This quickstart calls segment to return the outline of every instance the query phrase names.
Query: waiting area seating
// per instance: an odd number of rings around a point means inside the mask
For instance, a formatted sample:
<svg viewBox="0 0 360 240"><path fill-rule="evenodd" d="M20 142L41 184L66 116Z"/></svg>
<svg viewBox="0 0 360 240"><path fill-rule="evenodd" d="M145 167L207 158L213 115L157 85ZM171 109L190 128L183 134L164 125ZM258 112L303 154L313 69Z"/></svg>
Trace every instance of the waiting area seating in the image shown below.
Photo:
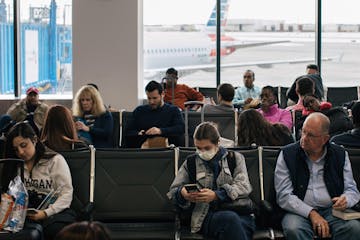
<svg viewBox="0 0 360 240"><path fill-rule="evenodd" d="M345 103L355 100L359 100L360 98L360 86L356 86L352 87L328 87L327 90L327 94L326 98L328 102L331 102L333 106L341 106Z"/></svg>
<svg viewBox="0 0 360 240"><path fill-rule="evenodd" d="M71 171L74 189L74 199L71 207L78 213L79 220L90 219L103 222L111 231L111 239L203 239L202 235L190 233L188 225L184 225L180 214L166 196L170 185L187 156L195 152L194 148L137 149L96 149L90 146L90 149L82 149L60 153L66 158ZM242 153L245 157L249 178L254 190L250 196L257 206L256 217L257 229L253 239L282 239L283 235L279 225L281 214L276 204L273 178L279 147L259 147L251 149L241 148L230 149ZM360 149L347 149L351 161L356 182L360 185ZM0 233L0 240L4 236Z"/></svg>

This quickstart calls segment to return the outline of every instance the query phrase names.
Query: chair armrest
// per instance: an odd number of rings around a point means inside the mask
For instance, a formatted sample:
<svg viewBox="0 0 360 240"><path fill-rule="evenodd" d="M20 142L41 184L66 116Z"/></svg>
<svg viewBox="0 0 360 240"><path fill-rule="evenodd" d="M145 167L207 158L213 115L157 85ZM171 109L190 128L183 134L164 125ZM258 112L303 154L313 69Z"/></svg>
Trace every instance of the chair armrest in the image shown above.
<svg viewBox="0 0 360 240"><path fill-rule="evenodd" d="M84 220L92 220L92 215L94 208L94 203L92 202L88 202L85 207L81 210L81 219Z"/></svg>

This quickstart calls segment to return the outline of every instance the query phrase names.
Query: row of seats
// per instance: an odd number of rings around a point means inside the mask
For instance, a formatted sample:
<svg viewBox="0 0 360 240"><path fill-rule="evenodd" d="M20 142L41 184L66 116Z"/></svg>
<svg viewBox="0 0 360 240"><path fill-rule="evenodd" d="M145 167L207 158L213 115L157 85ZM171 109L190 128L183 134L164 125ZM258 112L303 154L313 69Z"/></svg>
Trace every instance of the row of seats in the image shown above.
<svg viewBox="0 0 360 240"><path fill-rule="evenodd" d="M184 111L182 114L185 124L185 130L184 143L181 145L186 147L193 146L193 141L192 136L197 125L205 121L210 121L222 124L218 124L219 130L222 136L223 137L232 140L236 143L237 141L237 129L238 115L236 111L233 113L224 113L220 114L216 113L190 112ZM128 147L126 143L126 133L130 123L133 119L132 112L123 110L116 112L112 112L114 122L113 147L116 148L120 147L124 148ZM332 88L329 87L327 91L328 100L332 102L334 107L355 99L360 99L360 87L354 87ZM286 95L287 88L283 87L278 87L278 96L281 107L286 107L287 100ZM209 96L216 95L216 88L202 88L198 90L204 90ZM297 130L293 129L293 133L297 133ZM294 115L292 119L296 120L297 119Z"/></svg>
<svg viewBox="0 0 360 240"><path fill-rule="evenodd" d="M203 239L200 234L191 234L188 226L181 225L178 214L166 196L170 186L179 168L188 155L195 152L195 148L139 149L95 149L91 147L90 150L82 150L60 153L66 158L72 174L74 190L74 200L72 206L83 218L88 218L105 223L111 231L112 239ZM261 208L257 221L257 230L253 239L274 239L283 237L281 230L274 223L280 221L274 221L276 214L268 209L265 211L260 207L269 202L274 208L276 205L273 178L279 148L260 147L253 149L241 149L237 148L232 150L242 153L245 157L249 178L254 190L249 197ZM360 149L347 149L350 157L356 182L360 185Z"/></svg>
<svg viewBox="0 0 360 240"><path fill-rule="evenodd" d="M193 112L184 111L182 114L185 124L185 128L184 141L183 146L188 147L193 145L193 141L192 137L195 130L196 126L205 121L210 121L218 124L218 128L220 133L222 137L233 140L235 142L237 142L237 129L238 115L237 111L226 113L215 113ZM114 129L113 140L115 148L122 147L120 148L128 147L126 141L126 134L130 124L133 120L132 112L122 110L118 112L111 112L114 120Z"/></svg>
<svg viewBox="0 0 360 240"><path fill-rule="evenodd" d="M327 87L325 92L326 96L325 95L325 100L331 102L333 106L342 106L343 103L349 102L353 100L360 99L360 86L355 86L351 87ZM281 86L277 87L278 94L278 98L280 107L285 108L287 105L287 100L286 93L288 89L288 87L279 87ZM217 89L215 88L197 88L197 90L201 92L204 96L209 97L211 97L215 100L217 97Z"/></svg>

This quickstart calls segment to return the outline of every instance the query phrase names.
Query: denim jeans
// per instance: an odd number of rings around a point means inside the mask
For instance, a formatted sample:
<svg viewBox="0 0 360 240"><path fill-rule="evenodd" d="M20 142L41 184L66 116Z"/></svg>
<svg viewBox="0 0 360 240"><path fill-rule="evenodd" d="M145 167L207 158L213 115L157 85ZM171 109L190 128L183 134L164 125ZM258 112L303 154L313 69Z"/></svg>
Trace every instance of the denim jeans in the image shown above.
<svg viewBox="0 0 360 240"><path fill-rule="evenodd" d="M207 237L213 238L219 240L251 240L255 229L255 225L253 217L249 215L243 215L241 216L236 213L232 211L219 211L215 212L209 211L209 212L204 220L202 227L202 232L206 238Z"/></svg>
<svg viewBox="0 0 360 240"><path fill-rule="evenodd" d="M326 209L317 210L320 215L328 222L330 229L331 239L342 240L356 240L360 239L360 221L356 220L350 220L346 221L339 218L334 217L332 214L332 208L324 208ZM291 240L302 240L313 239L314 233L310 219L295 214L287 213L282 221L282 225L286 239Z"/></svg>

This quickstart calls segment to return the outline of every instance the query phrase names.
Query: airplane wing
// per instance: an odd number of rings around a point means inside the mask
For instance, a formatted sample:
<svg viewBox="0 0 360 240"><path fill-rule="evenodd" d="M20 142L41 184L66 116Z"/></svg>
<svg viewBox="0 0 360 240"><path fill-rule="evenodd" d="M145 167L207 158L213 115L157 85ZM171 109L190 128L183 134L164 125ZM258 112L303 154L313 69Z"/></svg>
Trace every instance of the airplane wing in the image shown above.
<svg viewBox="0 0 360 240"><path fill-rule="evenodd" d="M260 61L245 62L235 63L231 63L221 64L221 68L231 68L238 67L253 66L257 66L261 68L271 68L273 65L278 64L289 64L308 63L315 62L315 58L301 58L297 59L276 60ZM192 73L199 70L208 71L214 70L216 68L216 64L212 63L213 64L206 64L186 66L175 66L178 71L179 69L182 73L182 75L189 73ZM338 56L326 57L322 58L322 61L341 61L343 54L342 54ZM145 74L146 73L155 72L164 72L168 69L166 68L157 68L153 69L144 69Z"/></svg>
<svg viewBox="0 0 360 240"><path fill-rule="evenodd" d="M236 50L241 48L245 48L261 46L270 45L281 43L286 43L291 42L288 40L284 40L280 41L275 41L257 42L253 42L235 41L221 42L221 46L226 48L230 48Z"/></svg>

